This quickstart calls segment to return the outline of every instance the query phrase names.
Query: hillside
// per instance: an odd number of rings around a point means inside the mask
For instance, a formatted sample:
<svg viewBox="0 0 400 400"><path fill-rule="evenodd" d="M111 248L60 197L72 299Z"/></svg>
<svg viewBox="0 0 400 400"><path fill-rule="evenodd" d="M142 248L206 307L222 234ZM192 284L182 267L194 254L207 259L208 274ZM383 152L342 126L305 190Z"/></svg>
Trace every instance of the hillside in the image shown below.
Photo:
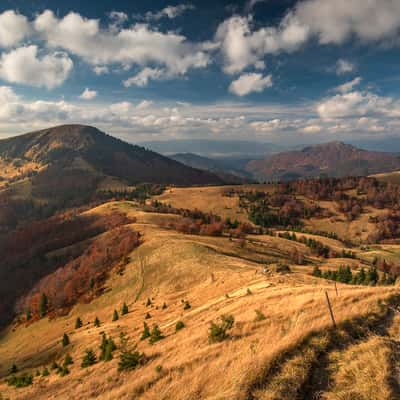
<svg viewBox="0 0 400 400"><path fill-rule="evenodd" d="M73 206L79 206L99 199L99 191L105 196L112 197L124 191L132 192L137 184L173 184L177 185L222 184L222 180L214 174L189 167L154 152L124 142L106 134L93 127L78 125L63 125L3 140L0 140L0 210L0 234L4 226L14 226L21 217L49 216L58 210Z"/></svg>
<svg viewBox="0 0 400 400"><path fill-rule="evenodd" d="M300 178L309 177L330 176L334 177L353 176L363 176L395 170L400 168L400 157L394 154L374 151L370 151L359 149L351 145L340 142L331 142L329 143L309 146L299 151L292 151L275 154L262 160L256 160L252 161L248 164L246 169L256 177L261 180L290 180Z"/></svg>
<svg viewBox="0 0 400 400"><path fill-rule="evenodd" d="M336 290L332 279L313 276L317 266L324 274L347 264L356 278L371 269L371 261L375 255L391 255L393 262L400 262L399 245L386 246L376 243L368 249L347 245L340 239L308 234L333 249L328 258L319 255L299 234L296 240L282 236L283 228L263 232L245 225L250 215L241 198L251 201L250 193L261 192L273 199L282 189L271 184L223 187L170 188L145 205L129 201L109 202L66 219L61 218L32 236L33 247L47 259L60 262L44 277L39 277L31 290L18 301L19 316L0 335L0 392L4 398L17 399L159 399L255 399L306 400L314 398L335 399L390 400L398 396L396 364L400 356L398 338L400 328L398 287L382 281L383 272L379 271L379 284L373 285L337 281ZM114 250L122 237L118 230L139 234L140 242L118 247L106 263L101 249L108 246ZM242 216L242 226L219 228L217 214L226 217ZM224 314L232 323L223 336L209 336ZM95 363L84 368L80 365L87 349L92 349L96 357ZM99 226L101 230L90 229L77 238L66 233L76 231L75 226ZM123 356L140 357L129 369L120 370ZM324 292L329 294L337 326L333 330ZM106 358L102 348L104 340L112 339L116 347ZM143 339L145 322L153 333L155 323L162 334ZM42 317L37 295L47 293L48 304ZM65 297L68 293L79 293L81 276L87 296ZM54 242L54 231L65 232L61 241ZM74 268L70 270L67 254L73 255ZM343 258L343 251L356 253L355 257ZM64 332L68 335L69 344L61 344ZM8 373L14 363L19 371L13 374ZM350 192L349 183L336 182ZM24 374L34 380L25 386ZM66 276L75 283L64 286ZM85 256L80 263L74 262L80 254ZM40 249L34 243L50 243ZM28 306L31 314L30 320L25 320ZM68 354L73 364L64 363ZM21 246L26 240L20 232ZM96 276L93 286L88 278ZM93 324L97 316L100 326ZM75 325L78 317L83 325ZM203 207L203 214L194 208ZM314 218L324 220L323 214Z"/></svg>

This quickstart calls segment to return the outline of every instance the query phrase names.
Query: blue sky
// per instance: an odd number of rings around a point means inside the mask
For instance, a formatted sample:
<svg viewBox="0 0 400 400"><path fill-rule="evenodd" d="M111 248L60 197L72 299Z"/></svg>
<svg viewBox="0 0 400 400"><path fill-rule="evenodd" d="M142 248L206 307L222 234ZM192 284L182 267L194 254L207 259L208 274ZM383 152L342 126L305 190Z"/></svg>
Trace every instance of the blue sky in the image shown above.
<svg viewBox="0 0 400 400"><path fill-rule="evenodd" d="M396 0L319 0L169 1L47 1L5 0L0 3L0 138L61 123L88 123L132 142L186 138L229 139L243 139L289 143L320 142L330 140L380 139L398 136L400 109L400 51L400 2Z"/></svg>

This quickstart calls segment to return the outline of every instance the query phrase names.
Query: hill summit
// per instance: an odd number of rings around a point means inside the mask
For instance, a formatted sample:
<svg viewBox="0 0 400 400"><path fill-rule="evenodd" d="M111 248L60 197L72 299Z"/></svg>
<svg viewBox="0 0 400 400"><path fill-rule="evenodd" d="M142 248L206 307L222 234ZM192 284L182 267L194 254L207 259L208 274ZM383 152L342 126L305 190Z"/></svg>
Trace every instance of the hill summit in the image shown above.
<svg viewBox="0 0 400 400"><path fill-rule="evenodd" d="M287 180L306 177L333 176L333 177L354 176L360 176L383 172L392 171L400 168L400 157L390 153L363 150L348 144L338 141L308 146L300 150L279 153L261 160L255 160L250 162L247 166L247 170L251 172L260 179L281 180Z"/></svg>
<svg viewBox="0 0 400 400"><path fill-rule="evenodd" d="M51 169L55 166L71 169L84 169L87 173L89 169L94 175L105 175L127 180L131 184L142 182L184 185L198 184L221 183L220 179L213 174L191 168L147 149L127 143L104 133L94 127L82 125L64 125L29 133L16 137L0 141L0 158L11 161L20 160L19 165L28 162L32 162L42 165L47 164Z"/></svg>

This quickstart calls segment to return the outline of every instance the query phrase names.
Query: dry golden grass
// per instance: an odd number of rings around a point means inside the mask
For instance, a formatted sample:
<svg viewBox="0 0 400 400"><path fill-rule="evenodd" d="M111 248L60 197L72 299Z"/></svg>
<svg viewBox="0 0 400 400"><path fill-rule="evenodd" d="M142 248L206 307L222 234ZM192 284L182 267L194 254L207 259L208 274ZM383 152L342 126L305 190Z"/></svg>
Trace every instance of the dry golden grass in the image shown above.
<svg viewBox="0 0 400 400"><path fill-rule="evenodd" d="M79 304L66 316L49 321L45 319L30 325L7 330L0 339L0 377L4 375L14 361L25 372L44 368L54 360L61 361L68 350L74 360L69 376L60 377L53 372L49 377L34 378L34 385L18 390L0 383L0 394L13 399L164 399L207 400L247 399L249 394L255 395L255 383L266 374L282 354L293 351L313 334L319 335L331 326L325 298L325 290L329 291L337 323L379 311L378 303L399 292L395 287L359 287L338 284L339 296L335 294L332 283L309 276L310 266L292 267L293 273L264 275L260 272L266 259L287 262L288 244L309 251L301 244L267 236L251 236L243 249L236 240L180 234L163 228L165 221L179 216L140 212L131 202L115 202L98 207L90 212L105 213L117 208L137 218L136 223L131 226L143 234L143 244L130 255L131 259L122 276L113 271L107 282L105 294L88 304ZM80 362L86 348L93 348L99 355L100 335L103 331L112 336L117 343L120 332L126 332L131 340L149 358L145 365L131 372L121 373L117 372L118 350L111 362L100 362L87 369L80 369ZM316 339L315 346L307 346L304 355L284 366L285 373L271 383L276 393L283 393L285 387L291 387L294 393L296 385L304 381L307 369L302 366L311 364L318 352L318 341L324 339ZM228 340L212 345L208 343L208 330L210 321L218 319L223 314L232 314L236 321ZM148 324L158 323L166 338L153 345L139 340L146 312L151 314ZM124 301L129 305L129 313L112 323L112 310L121 308ZM70 335L71 345L66 349L62 348L60 341L65 331ZM254 322L256 309L262 310L266 317L264 321ZM175 334L175 323L181 319L187 326ZM84 327L74 330L76 316L82 317ZM182 300L188 300L192 306L189 310L183 310ZM102 323L98 329L92 326L96 315ZM146 307L146 299L151 298L154 305ZM162 310L164 301L168 307Z"/></svg>
<svg viewBox="0 0 400 400"><path fill-rule="evenodd" d="M389 340L381 337L373 336L368 340L359 344L354 345L344 351L331 354L330 360L334 369L333 374L332 388L324 394L323 399L328 400L349 400L353 399L366 400L389 400L394 399L392 390L388 382L391 378L390 362L392 346Z"/></svg>

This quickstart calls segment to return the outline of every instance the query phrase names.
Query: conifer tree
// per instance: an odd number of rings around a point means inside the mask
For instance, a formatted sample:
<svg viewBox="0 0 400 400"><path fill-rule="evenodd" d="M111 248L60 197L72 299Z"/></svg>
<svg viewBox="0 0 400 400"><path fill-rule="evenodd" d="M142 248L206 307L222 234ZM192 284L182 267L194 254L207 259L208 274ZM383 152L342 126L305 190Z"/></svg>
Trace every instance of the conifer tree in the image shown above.
<svg viewBox="0 0 400 400"><path fill-rule="evenodd" d="M162 340L164 337L161 332L157 324L155 324L152 329L149 340L150 344L153 344L160 340Z"/></svg>
<svg viewBox="0 0 400 400"><path fill-rule="evenodd" d="M148 298L146 303L146 307L148 307L152 305L152 303L150 298Z"/></svg>
<svg viewBox="0 0 400 400"><path fill-rule="evenodd" d="M39 314L42 319L47 313L48 311L48 301L47 297L45 293L42 293L39 306Z"/></svg>
<svg viewBox="0 0 400 400"><path fill-rule="evenodd" d="M62 346L65 347L69 345L70 344L70 340L68 335L65 332L63 336L61 343L62 341Z"/></svg>
<svg viewBox="0 0 400 400"><path fill-rule="evenodd" d="M82 321L80 317L77 317L75 324L75 329L79 329L83 325Z"/></svg>
<svg viewBox="0 0 400 400"><path fill-rule="evenodd" d="M144 340L151 336L150 330L146 322L144 322L144 326L141 337L140 336L140 340Z"/></svg>
<svg viewBox="0 0 400 400"><path fill-rule="evenodd" d="M114 310L113 315L112 322L113 320L113 322L118 320L119 318L119 316L117 310Z"/></svg>
<svg viewBox="0 0 400 400"><path fill-rule="evenodd" d="M96 363L97 359L95 354L92 349L87 349L85 352L85 354L82 360L81 366L82 368L86 368Z"/></svg>
<svg viewBox="0 0 400 400"><path fill-rule="evenodd" d="M13 363L12 367L10 369L10 373L13 374L17 373L18 371L18 369L15 363Z"/></svg>
<svg viewBox="0 0 400 400"><path fill-rule="evenodd" d="M49 374L49 371L47 367L42 371L42 376L44 377L49 376L50 372Z"/></svg>
<svg viewBox="0 0 400 400"><path fill-rule="evenodd" d="M127 305L124 301L121 312L121 315L123 315L127 314L129 310Z"/></svg>
<svg viewBox="0 0 400 400"><path fill-rule="evenodd" d="M31 310L29 307L26 312L26 319L27 321L31 320L32 317Z"/></svg>
<svg viewBox="0 0 400 400"><path fill-rule="evenodd" d="M70 354L69 353L67 354L66 355L64 359L63 366L67 366L73 364L73 360Z"/></svg>
<svg viewBox="0 0 400 400"><path fill-rule="evenodd" d="M95 320L94 321L94 326L96 327L100 327L100 321L98 317L96 316Z"/></svg>

